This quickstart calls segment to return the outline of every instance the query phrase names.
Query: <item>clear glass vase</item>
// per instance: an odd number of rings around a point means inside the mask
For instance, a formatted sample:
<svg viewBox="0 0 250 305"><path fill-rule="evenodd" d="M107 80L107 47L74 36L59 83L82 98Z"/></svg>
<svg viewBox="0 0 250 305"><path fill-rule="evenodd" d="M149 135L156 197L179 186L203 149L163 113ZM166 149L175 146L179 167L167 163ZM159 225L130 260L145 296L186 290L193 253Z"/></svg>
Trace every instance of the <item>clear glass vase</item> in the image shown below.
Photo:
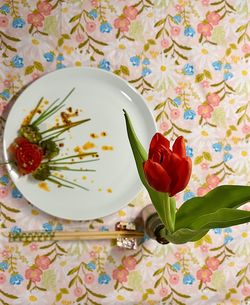
<svg viewBox="0 0 250 305"><path fill-rule="evenodd" d="M144 224L145 229L145 233L151 238L157 241L158 243L163 244L167 244L170 242L163 237L162 237L160 233L164 227L165 227L156 211L154 206L151 204L143 208L142 213L142 217Z"/></svg>

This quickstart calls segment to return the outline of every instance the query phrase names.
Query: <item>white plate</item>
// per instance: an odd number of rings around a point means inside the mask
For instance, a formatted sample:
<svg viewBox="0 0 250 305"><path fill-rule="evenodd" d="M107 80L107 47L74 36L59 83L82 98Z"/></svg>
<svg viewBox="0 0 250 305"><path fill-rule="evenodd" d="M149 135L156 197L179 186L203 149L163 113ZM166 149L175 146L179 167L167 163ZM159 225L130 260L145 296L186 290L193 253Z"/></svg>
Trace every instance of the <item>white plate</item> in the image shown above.
<svg viewBox="0 0 250 305"><path fill-rule="evenodd" d="M148 149L150 139L156 131L155 123L152 115L145 102L138 92L125 81L111 73L102 70L91 68L67 68L46 75L33 83L22 93L10 111L6 124L4 135L4 151L5 159L8 160L7 149L15 138L22 122L25 117L36 105L38 101L42 96L50 102L58 98L63 99L71 89L76 88L67 101L65 108L70 106L74 109L83 109L77 119L92 118L89 122L71 129L70 133L66 133L62 153L66 153L66 149L69 148L68 154L75 154L74 149L77 145L81 146L89 141L97 145L95 149L100 157L100 161L77 165L97 170L93 172L65 172L61 173L72 182L75 178L78 184L88 187L89 191L77 188L72 189L60 188L48 181L49 193L38 187L38 181L26 176L19 177L9 164L7 168L14 183L28 201L43 211L58 217L74 220L88 220L108 215L117 211L129 203L140 190L142 186L140 182L127 136L125 121L122 109L126 109L130 116L136 131L144 146ZM90 138L91 132L100 135L104 130L108 136L95 139ZM112 146L113 150L106 151L102 150L103 145ZM56 115L48 120L51 124L55 123ZM107 192L109 188L113 192ZM87 179L83 180L84 175Z"/></svg>

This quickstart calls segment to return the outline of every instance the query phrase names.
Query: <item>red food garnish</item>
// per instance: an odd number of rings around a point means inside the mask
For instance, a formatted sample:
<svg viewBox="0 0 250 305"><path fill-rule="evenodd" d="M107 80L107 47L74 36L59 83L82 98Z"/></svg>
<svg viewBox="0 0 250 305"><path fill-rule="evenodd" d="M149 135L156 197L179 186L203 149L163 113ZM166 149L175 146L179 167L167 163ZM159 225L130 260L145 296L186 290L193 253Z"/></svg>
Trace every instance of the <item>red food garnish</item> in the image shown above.
<svg viewBox="0 0 250 305"><path fill-rule="evenodd" d="M38 168L41 163L43 156L43 152L41 148L37 145L29 142L26 138L22 137L15 138L15 142L10 145L9 150L10 154L12 154L12 158L16 161L18 169L21 174L28 174L34 171Z"/></svg>

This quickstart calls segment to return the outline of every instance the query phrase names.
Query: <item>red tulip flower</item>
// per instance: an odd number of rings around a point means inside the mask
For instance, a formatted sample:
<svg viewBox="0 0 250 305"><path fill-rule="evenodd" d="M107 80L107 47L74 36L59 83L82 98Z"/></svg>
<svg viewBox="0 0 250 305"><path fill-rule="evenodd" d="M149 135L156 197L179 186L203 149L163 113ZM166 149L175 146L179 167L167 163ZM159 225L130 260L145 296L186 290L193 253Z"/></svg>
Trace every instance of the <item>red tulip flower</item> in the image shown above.
<svg viewBox="0 0 250 305"><path fill-rule="evenodd" d="M178 137L175 141L171 151L170 147L170 143L161 133L156 133L152 139L150 145L148 160L144 162L143 167L145 176L150 186L157 191L167 193L172 196L181 191L186 187L189 181L191 175L192 167L192 163L190 158L186 156L186 151L184 139L182 136Z"/></svg>

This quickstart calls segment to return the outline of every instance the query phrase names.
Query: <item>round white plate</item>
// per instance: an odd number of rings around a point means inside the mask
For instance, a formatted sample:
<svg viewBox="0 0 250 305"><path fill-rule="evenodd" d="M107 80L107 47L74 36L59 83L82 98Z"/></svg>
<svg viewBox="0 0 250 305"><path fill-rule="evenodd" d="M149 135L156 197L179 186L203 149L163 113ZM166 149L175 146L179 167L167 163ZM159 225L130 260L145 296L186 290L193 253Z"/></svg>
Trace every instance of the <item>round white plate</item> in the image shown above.
<svg viewBox="0 0 250 305"><path fill-rule="evenodd" d="M12 180L27 200L43 211L58 217L74 220L88 220L105 216L117 211L126 205L135 197L142 187L137 171L127 135L123 109L127 111L130 116L137 134L145 148L148 149L149 143L156 130L154 119L144 100L135 89L122 79L109 72L92 68L66 68L48 74L31 84L19 97L12 108L7 119L4 134L4 151L5 159L8 160L7 149L16 137L23 120L34 107L42 96L51 103L58 98L63 99L73 87L75 90L66 102L65 109L69 107L82 110L77 118L72 119L76 120L90 118L90 121L74 128L64 134L64 147L60 150L61 154L73 155L75 146L82 146L88 141L94 143L96 147L92 150L97 151L99 155L99 161L75 165L74 168L84 167L96 170L95 172L62 172L65 178L80 184L90 190L88 191L75 187L74 189L58 188L55 184L48 182L49 192L38 187L39 181L27 176L18 176L14 169L9 165L7 167ZM45 122L55 125L55 119L60 115L55 115ZM112 146L113 150L103 150L103 146ZM90 133L94 133L100 137L95 139L91 138ZM46 129L48 125L42 125L41 130ZM101 136L101 132L106 132L107 136ZM87 177L83 181L83 176Z"/></svg>

